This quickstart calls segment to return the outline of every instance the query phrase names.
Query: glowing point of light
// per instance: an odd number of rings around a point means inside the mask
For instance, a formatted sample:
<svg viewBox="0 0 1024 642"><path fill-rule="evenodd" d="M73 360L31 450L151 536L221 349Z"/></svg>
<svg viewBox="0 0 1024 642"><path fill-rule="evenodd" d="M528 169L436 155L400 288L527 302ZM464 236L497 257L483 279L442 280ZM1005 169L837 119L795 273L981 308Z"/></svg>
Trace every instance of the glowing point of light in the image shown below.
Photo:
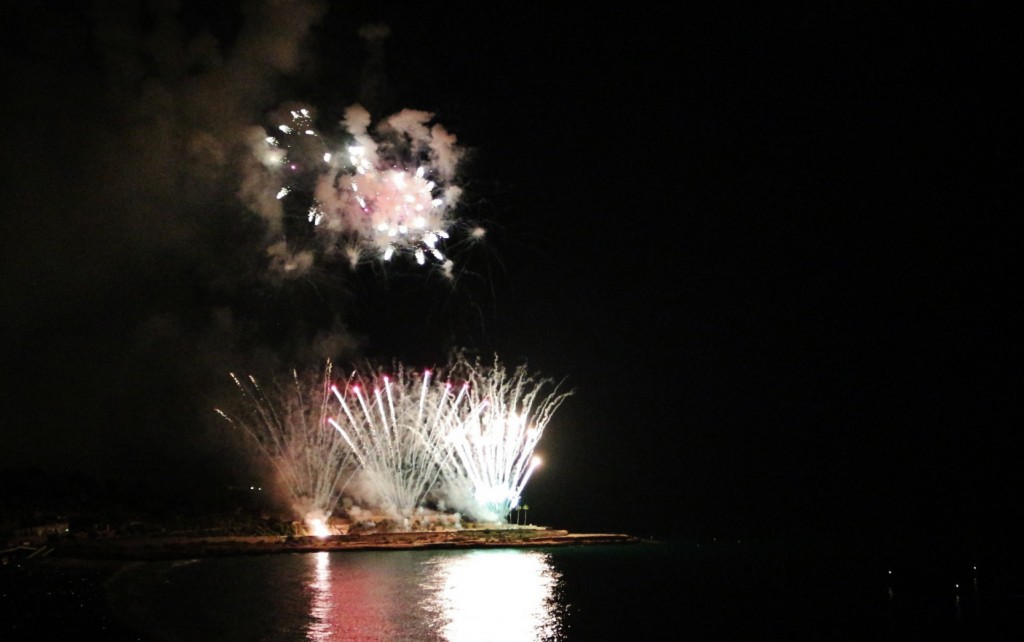
<svg viewBox="0 0 1024 642"><path fill-rule="evenodd" d="M383 256L383 261L390 261L394 253L394 246L388 246L385 250Z"/></svg>
<svg viewBox="0 0 1024 642"><path fill-rule="evenodd" d="M330 529L324 521L318 518L310 518L307 522L307 527L311 535L321 538L327 537L331 535Z"/></svg>
<svg viewBox="0 0 1024 642"><path fill-rule="evenodd" d="M290 192L290 189L287 187L282 187L278 192L276 196L277 199L280 200Z"/></svg>
<svg viewBox="0 0 1024 642"><path fill-rule="evenodd" d="M425 262L425 257L424 253L422 249L417 249L415 252L415 256L416 260L419 265L423 265Z"/></svg>
<svg viewBox="0 0 1024 642"><path fill-rule="evenodd" d="M330 162L332 158L332 154L330 152L326 152L323 156L323 160L328 163Z"/></svg>
<svg viewBox="0 0 1024 642"><path fill-rule="evenodd" d="M289 126L285 125L279 125L279 130L287 134L292 132L293 130Z"/></svg>

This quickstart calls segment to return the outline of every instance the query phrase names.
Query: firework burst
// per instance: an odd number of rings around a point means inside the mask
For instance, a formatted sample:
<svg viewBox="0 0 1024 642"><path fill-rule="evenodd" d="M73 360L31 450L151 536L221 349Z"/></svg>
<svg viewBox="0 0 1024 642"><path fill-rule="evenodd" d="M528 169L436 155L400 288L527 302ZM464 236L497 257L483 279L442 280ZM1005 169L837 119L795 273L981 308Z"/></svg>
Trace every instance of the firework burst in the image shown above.
<svg viewBox="0 0 1024 642"><path fill-rule="evenodd" d="M462 192L453 182L455 169L461 156L455 137L439 124L430 124L434 114L406 109L379 122L371 134L369 113L359 105L349 106L341 123L350 137L344 145L331 146L315 127L313 113L305 106L290 110L275 135L266 137L264 157L277 166L284 181L276 195L279 201L298 191L308 196L307 219L334 252L340 253L353 267L366 260L390 261L398 255L411 256L420 266L432 261L451 277L453 264L442 249L454 221L452 212Z"/></svg>

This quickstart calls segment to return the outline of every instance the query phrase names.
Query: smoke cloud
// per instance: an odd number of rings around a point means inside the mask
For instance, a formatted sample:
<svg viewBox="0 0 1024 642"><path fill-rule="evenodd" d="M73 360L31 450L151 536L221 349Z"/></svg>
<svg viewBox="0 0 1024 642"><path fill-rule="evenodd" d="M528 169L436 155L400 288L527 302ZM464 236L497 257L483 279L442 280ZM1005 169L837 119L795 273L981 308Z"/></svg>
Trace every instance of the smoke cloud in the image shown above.
<svg viewBox="0 0 1024 642"><path fill-rule="evenodd" d="M11 194L1 293L6 311L0 329L15 341L4 342L3 358L15 383L3 393L14 438L5 450L4 462L61 462L74 467L139 470L167 467L179 476L194 468L219 469L230 455L225 440L200 426L215 423L211 409L230 386L228 371L265 370L358 354L363 339L348 329L344 296L325 296L309 278L315 258L310 249L288 243L286 212L274 197L273 153L264 145L266 117L281 103L285 81L301 80L310 69L311 31L326 12L327 3L308 0L270 0L246 3L238 15L223 7L226 25L214 34L176 3L97 2L91 11L36 7L11 10L13 24L43 21L65 26L72 43L12 42L1 64L14 98L3 105L5 123L20 123L9 142L20 154L5 154L2 171L18 188ZM74 378L58 408L46 403L41 383L60 371ZM304 274L307 280L280 278L284 274Z"/></svg>

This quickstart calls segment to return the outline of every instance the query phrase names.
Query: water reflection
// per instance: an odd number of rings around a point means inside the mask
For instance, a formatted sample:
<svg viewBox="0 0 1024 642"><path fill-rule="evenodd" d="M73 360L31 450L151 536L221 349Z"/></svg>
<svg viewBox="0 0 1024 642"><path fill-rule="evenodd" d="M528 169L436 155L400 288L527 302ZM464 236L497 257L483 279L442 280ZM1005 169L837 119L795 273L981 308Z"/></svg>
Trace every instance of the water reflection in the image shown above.
<svg viewBox="0 0 1024 642"><path fill-rule="evenodd" d="M333 608L329 553L325 551L314 553L315 567L310 587L312 591L312 598L310 612L312 617L307 632L308 639L314 642L323 642L331 639L330 615Z"/></svg>
<svg viewBox="0 0 1024 642"><path fill-rule="evenodd" d="M546 552L513 550L447 552L391 552L366 555L322 552L310 555L307 586L310 599L306 638L314 642L337 640L444 640L455 642L554 640L560 638L562 611L557 601L560 577Z"/></svg>
<svg viewBox="0 0 1024 642"><path fill-rule="evenodd" d="M552 566L548 554L533 551L501 550L497 551L472 551L456 556L436 558L428 562L429 575L422 585L426 592L421 604L431 615L443 638L452 642L473 641L494 641L555 640L560 628L560 612L556 599L556 592L559 576Z"/></svg>
<svg viewBox="0 0 1024 642"><path fill-rule="evenodd" d="M385 559L379 554L335 554L321 552L309 555L313 567L307 585L310 594L309 623L306 628L306 639L315 642L342 640L417 640L409 615L407 605L412 601L408 593L410 582L407 572L412 566L402 552L393 553L391 558Z"/></svg>

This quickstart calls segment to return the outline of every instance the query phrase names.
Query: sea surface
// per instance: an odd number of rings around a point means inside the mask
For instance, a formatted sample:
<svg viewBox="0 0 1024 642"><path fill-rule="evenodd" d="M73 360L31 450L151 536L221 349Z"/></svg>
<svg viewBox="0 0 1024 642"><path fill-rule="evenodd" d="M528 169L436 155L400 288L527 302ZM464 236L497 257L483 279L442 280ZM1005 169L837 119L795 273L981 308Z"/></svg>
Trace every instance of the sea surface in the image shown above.
<svg viewBox="0 0 1024 642"><path fill-rule="evenodd" d="M112 579L107 594L115 618L147 640L229 641L370 640L407 641L650 640L880 639L901 640L945 639L1024 640L1024 589L1019 568L994 559L958 560L856 554L827 550L788 551L736 542L698 543L661 543L521 549L320 552L213 558L132 564Z"/></svg>

